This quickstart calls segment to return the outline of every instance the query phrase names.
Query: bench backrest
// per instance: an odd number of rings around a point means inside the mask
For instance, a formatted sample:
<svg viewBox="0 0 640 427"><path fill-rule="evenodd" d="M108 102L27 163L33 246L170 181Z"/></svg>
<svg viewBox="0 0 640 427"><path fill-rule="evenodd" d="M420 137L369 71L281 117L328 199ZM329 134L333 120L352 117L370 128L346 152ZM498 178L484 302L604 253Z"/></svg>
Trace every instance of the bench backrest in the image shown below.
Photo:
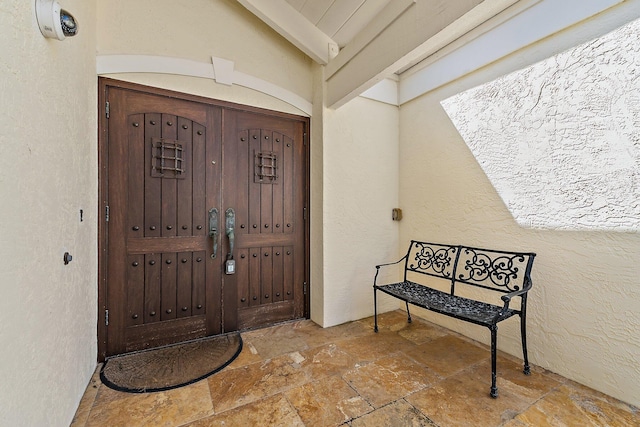
<svg viewBox="0 0 640 427"><path fill-rule="evenodd" d="M408 272L413 272L450 280L451 286L450 294L455 294L455 283L462 283L505 293L516 291L521 289L531 282L530 274L535 254L526 252L511 252L486 249L457 245L457 246L417 241L411 241L406 258L404 278L406 282Z"/></svg>

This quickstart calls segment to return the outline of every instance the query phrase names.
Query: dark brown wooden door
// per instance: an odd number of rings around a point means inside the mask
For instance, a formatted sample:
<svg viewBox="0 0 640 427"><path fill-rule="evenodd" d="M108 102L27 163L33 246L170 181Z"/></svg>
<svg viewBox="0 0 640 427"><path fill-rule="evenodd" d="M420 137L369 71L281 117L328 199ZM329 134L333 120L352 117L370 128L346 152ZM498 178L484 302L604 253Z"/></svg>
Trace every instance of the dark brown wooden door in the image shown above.
<svg viewBox="0 0 640 427"><path fill-rule="evenodd" d="M106 265L104 282L105 314L105 356L143 349L306 316L306 270L307 262L305 214L306 188L306 150L304 144L306 121L237 110L233 108L120 88L107 88L106 97L109 104L104 169L103 197L106 210L103 261ZM210 231L210 212L214 208L218 210L216 254ZM225 213L231 207L235 214L235 233L226 234ZM234 274L226 274L225 265L231 258L235 263ZM233 255L231 251L231 234L234 240Z"/></svg>
<svg viewBox="0 0 640 427"><path fill-rule="evenodd" d="M223 111L225 127L223 153L226 182L232 181L233 185L224 185L223 198L225 208L234 208L236 219L234 256L237 274L225 277L225 303L237 308L237 312L227 311L228 318L225 323L232 324L235 320L241 329L302 317L305 309L305 212L304 207L306 180L305 171L304 122L273 118L253 113L237 111Z"/></svg>

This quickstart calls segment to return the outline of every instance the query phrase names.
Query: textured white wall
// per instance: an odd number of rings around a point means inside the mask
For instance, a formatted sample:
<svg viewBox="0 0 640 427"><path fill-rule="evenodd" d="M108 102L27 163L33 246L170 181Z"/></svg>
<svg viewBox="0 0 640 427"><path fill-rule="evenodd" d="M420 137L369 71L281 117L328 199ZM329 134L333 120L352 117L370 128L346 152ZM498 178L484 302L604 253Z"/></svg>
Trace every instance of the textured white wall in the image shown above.
<svg viewBox="0 0 640 427"><path fill-rule="evenodd" d="M310 275L310 315L312 320L320 325L324 325L324 265L323 244L324 238L323 209L323 190L324 186L323 179L323 140L324 130L322 125L324 118L323 84L324 84L322 67L317 67L313 75L314 89L313 108L311 124L310 171L311 176L310 191L311 195L310 212L311 225L310 248L311 255L310 266L311 270Z"/></svg>
<svg viewBox="0 0 640 427"><path fill-rule="evenodd" d="M316 66L310 59L235 1L223 0L190 0L186 2L177 2L169 0L112 0L98 2L97 55L123 54L154 55L187 59L209 64L213 56L233 61L235 70L259 78L288 90L310 101L313 95L313 71ZM296 114L305 115L301 111L284 102L256 91L238 86L226 86L207 79L160 74L128 73L109 76L118 79L248 105Z"/></svg>
<svg viewBox="0 0 640 427"><path fill-rule="evenodd" d="M321 324L326 327L373 315L373 279L375 272L373 265L397 260L399 223L391 221L391 210L398 206L398 128L399 112L397 107L363 98L356 98L336 110L325 110L323 117L323 153L324 243L323 320ZM397 307L397 302L382 296L380 300L379 310L386 311Z"/></svg>
<svg viewBox="0 0 640 427"><path fill-rule="evenodd" d="M441 105L442 101L478 84L492 79L501 70L509 70L530 49L523 49L518 54L484 68L402 106L400 118L400 202L405 211L405 219L401 224L401 243L415 238L438 242L459 243L500 249L531 250L538 254L533 269L533 288L529 297L528 328L530 359L534 363L635 405L640 404L640 368L638 364L640 317L640 289L636 281L640 275L640 234L636 231L613 231L599 227L571 231L524 228L516 222L497 191ZM518 321L505 321L500 327L498 345L502 351L521 357ZM489 343L489 332L483 328L428 313L422 312L425 317L480 341ZM531 174L527 195L541 202L536 208L540 211L547 209L539 192L546 192L546 187L539 185L536 174ZM512 125L509 119L501 119L500 124L508 134ZM520 165L513 165L508 171L519 171ZM505 155L505 160L516 163L517 159ZM622 178L613 185L626 185ZM485 123L494 130L495 122ZM538 45L530 48L534 51L542 47ZM544 45L553 50L553 43ZM560 39L571 34L559 34Z"/></svg>
<svg viewBox="0 0 640 427"><path fill-rule="evenodd" d="M0 6L0 240L0 426L64 426L70 422L96 364L97 260L96 256L97 190L95 37L95 1L66 0L63 5L79 20L80 30L77 36L62 42L43 38L36 23L33 1L3 0ZM66 250L73 254L73 262L63 266L63 254ZM84 221L80 222L79 210L84 210Z"/></svg>
<svg viewBox="0 0 640 427"><path fill-rule="evenodd" d="M557 229L612 230L640 230L640 92L640 19L607 35L531 66L445 100L443 106L494 186L518 223L523 226Z"/></svg>

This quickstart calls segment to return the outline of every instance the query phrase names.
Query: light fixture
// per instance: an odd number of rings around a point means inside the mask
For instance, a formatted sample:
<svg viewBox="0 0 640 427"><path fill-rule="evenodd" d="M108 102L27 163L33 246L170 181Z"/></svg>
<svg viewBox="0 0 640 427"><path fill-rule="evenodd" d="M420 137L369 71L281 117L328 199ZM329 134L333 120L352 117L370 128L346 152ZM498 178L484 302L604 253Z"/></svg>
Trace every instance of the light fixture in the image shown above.
<svg viewBox="0 0 640 427"><path fill-rule="evenodd" d="M61 8L57 0L35 0L35 6L36 16L40 30L43 36L49 38L54 38L61 41L68 37L75 36L78 31L78 25L73 15Z"/></svg>

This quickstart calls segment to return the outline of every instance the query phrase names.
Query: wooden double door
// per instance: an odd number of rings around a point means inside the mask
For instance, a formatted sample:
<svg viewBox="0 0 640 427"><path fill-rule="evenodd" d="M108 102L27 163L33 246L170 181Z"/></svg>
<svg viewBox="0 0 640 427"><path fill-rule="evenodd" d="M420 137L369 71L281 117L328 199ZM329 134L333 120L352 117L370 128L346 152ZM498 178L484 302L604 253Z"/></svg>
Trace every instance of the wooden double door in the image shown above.
<svg viewBox="0 0 640 427"><path fill-rule="evenodd" d="M306 141L308 119L224 103L101 79L100 180L101 201L105 214L100 229L100 271L99 356L103 357L308 316L308 228L306 217L308 194L308 151Z"/></svg>

